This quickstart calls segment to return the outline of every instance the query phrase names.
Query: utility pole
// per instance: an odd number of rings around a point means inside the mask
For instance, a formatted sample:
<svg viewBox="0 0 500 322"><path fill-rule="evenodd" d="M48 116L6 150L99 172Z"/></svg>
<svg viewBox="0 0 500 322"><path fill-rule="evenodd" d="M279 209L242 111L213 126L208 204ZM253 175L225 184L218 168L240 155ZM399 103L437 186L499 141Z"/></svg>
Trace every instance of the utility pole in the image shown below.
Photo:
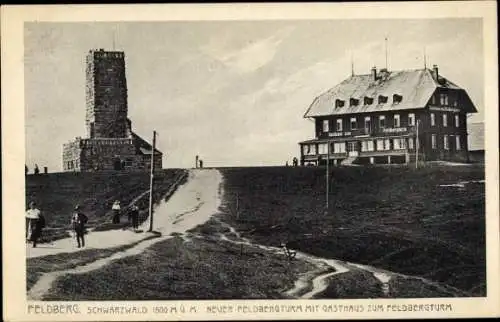
<svg viewBox="0 0 500 322"><path fill-rule="evenodd" d="M156 141L156 131L153 131L152 149L151 158L151 164L150 183L150 188L149 209L149 213L150 223L149 232L153 232L153 190L154 170L154 156Z"/></svg>
<svg viewBox="0 0 500 322"><path fill-rule="evenodd" d="M415 151L415 168L418 169L418 159L419 141L419 128L420 120L417 120L416 125L416 130Z"/></svg>
<svg viewBox="0 0 500 322"><path fill-rule="evenodd" d="M327 143L327 149L326 168L326 206L325 213L328 214L329 206L329 160L330 148L330 144L328 140Z"/></svg>

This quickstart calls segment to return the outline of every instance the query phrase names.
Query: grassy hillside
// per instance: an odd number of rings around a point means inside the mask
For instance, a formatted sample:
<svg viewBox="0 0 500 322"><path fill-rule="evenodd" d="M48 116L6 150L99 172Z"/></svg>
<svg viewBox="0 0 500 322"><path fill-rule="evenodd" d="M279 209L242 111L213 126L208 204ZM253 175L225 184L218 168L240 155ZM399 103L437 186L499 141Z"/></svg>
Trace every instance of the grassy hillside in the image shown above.
<svg viewBox="0 0 500 322"><path fill-rule="evenodd" d="M148 173L120 172L85 173L65 173L56 173L45 175L26 175L26 208L30 201L34 200L45 216L47 221L47 229L44 230L43 239L50 240L65 237L73 210L75 205L80 205L83 211L89 218L88 226L99 230L117 228L111 224L111 205L116 200L120 200L123 208L140 195L149 190L149 183L150 177ZM172 184L185 170L175 169L161 170L155 175L154 188L154 201L158 202L165 194ZM136 202L141 210L141 220L145 219L147 215L149 193Z"/></svg>
<svg viewBox="0 0 500 322"><path fill-rule="evenodd" d="M457 287L477 296L485 295L485 183L475 182L465 184L461 187L439 185L484 179L484 168L477 166L436 166L417 169L402 167L338 167L330 170L330 206L325 214L325 169L316 167L246 168L224 169L226 199L225 220L246 236L263 244L277 245L284 241L291 241L297 249L320 256L336 258L375 266L403 273L421 276Z"/></svg>

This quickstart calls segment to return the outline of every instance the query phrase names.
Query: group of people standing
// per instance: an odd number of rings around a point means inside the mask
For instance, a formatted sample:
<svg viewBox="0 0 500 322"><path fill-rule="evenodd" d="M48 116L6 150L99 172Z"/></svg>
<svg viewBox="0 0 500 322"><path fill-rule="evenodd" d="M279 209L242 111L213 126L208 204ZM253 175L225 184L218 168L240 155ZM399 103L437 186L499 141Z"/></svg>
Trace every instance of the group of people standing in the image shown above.
<svg viewBox="0 0 500 322"><path fill-rule="evenodd" d="M139 225L139 209L137 205L133 204L129 209L128 214L128 218L129 222L134 230L137 230ZM113 203L112 208L113 213L112 220L113 224L119 224L121 219L121 208L120 201L117 200Z"/></svg>
<svg viewBox="0 0 500 322"><path fill-rule="evenodd" d="M42 213L37 207L35 202L33 201L29 203L29 208L26 212L27 228L26 238L28 242L32 242L33 248L37 247L37 243L41 236L43 228L45 228L46 224L45 218ZM86 224L88 223L88 217L81 210L80 206L76 204L71 219L71 227L77 242L77 248L85 247ZM128 215L129 222L134 230L137 230L139 225L139 208L134 204L129 208ZM112 206L113 215L112 222L115 223L120 223L121 209L119 201L115 201Z"/></svg>

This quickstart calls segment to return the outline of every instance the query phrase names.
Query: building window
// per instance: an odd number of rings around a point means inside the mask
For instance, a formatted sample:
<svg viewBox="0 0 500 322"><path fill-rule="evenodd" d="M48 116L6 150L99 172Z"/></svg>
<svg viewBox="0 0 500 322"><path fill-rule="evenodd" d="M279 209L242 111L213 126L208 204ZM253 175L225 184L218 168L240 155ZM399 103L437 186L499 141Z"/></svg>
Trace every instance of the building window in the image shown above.
<svg viewBox="0 0 500 322"><path fill-rule="evenodd" d="M323 132L329 132L329 120L323 120Z"/></svg>
<svg viewBox="0 0 500 322"><path fill-rule="evenodd" d="M393 140L394 150L397 150L402 149L401 139L397 138L396 138L394 139Z"/></svg>
<svg viewBox="0 0 500 322"><path fill-rule="evenodd" d="M370 151L374 151L375 147L374 146L374 141L370 141L372 140L368 141L367 142L367 150Z"/></svg>
<svg viewBox="0 0 500 322"><path fill-rule="evenodd" d="M431 143L432 149L436 149L437 148L436 143L437 143L436 140L436 134L432 134L431 137Z"/></svg>
<svg viewBox="0 0 500 322"><path fill-rule="evenodd" d="M445 150L449 150L449 140L448 135L444 135L443 138L444 148Z"/></svg>
<svg viewBox="0 0 500 322"><path fill-rule="evenodd" d="M408 149L414 149L414 142L413 138L408 138Z"/></svg>
<svg viewBox="0 0 500 322"><path fill-rule="evenodd" d="M460 137L461 136L457 135L455 136L456 140L456 148L457 152L459 150L461 150Z"/></svg>
<svg viewBox="0 0 500 322"><path fill-rule="evenodd" d="M341 143L334 143L334 153L345 153L346 151L345 143L343 142Z"/></svg>
<svg viewBox="0 0 500 322"><path fill-rule="evenodd" d="M447 121L447 114L445 113L443 113L442 117L443 123L443 127L447 127L448 122Z"/></svg>
<svg viewBox="0 0 500 322"><path fill-rule="evenodd" d="M357 106L359 104L359 100L354 98L350 98L350 104L351 108L353 106Z"/></svg>
<svg viewBox="0 0 500 322"><path fill-rule="evenodd" d="M133 162L132 159L128 158L125 160L125 167L131 167L133 166Z"/></svg>
<svg viewBox="0 0 500 322"><path fill-rule="evenodd" d="M399 114L395 114L394 117L394 126L395 128L399 128L400 126L400 116Z"/></svg>
<svg viewBox="0 0 500 322"><path fill-rule="evenodd" d="M370 140L366 140L368 141L362 141L361 147L361 151L374 151L374 142Z"/></svg>
<svg viewBox="0 0 500 322"><path fill-rule="evenodd" d="M457 113L455 116L455 127L459 127L459 116Z"/></svg>
<svg viewBox="0 0 500 322"><path fill-rule="evenodd" d="M377 145L377 151L381 151L384 150L384 141L380 139L376 141Z"/></svg>
<svg viewBox="0 0 500 322"><path fill-rule="evenodd" d="M373 98L369 97L364 97L364 105L371 105L373 102Z"/></svg>
<svg viewBox="0 0 500 322"><path fill-rule="evenodd" d="M379 116L379 127L381 128L385 128L385 116L381 115L383 116Z"/></svg>
<svg viewBox="0 0 500 322"><path fill-rule="evenodd" d="M381 104L387 103L388 98L387 96L379 95L378 98L378 103Z"/></svg>
<svg viewBox="0 0 500 322"><path fill-rule="evenodd" d="M365 122L364 127L366 132L370 132L371 130L371 118L368 116L369 117L365 117Z"/></svg>
<svg viewBox="0 0 500 322"><path fill-rule="evenodd" d="M448 106L448 95L443 93L441 93L440 96L440 105L444 106Z"/></svg>
<svg viewBox="0 0 500 322"><path fill-rule="evenodd" d="M320 143L322 144L318 144L318 154L327 154L327 151L328 147L326 143Z"/></svg>
<svg viewBox="0 0 500 322"><path fill-rule="evenodd" d="M391 143L390 141L392 140L388 139L385 139L384 142L384 149L386 150L390 150L391 148Z"/></svg>
<svg viewBox="0 0 500 322"><path fill-rule="evenodd" d="M357 128L357 122L355 117L353 117L350 119L351 129L352 130L358 129Z"/></svg>
<svg viewBox="0 0 500 322"><path fill-rule="evenodd" d="M393 104L399 104L402 100L402 96L397 94L394 94L393 97Z"/></svg>
<svg viewBox="0 0 500 322"><path fill-rule="evenodd" d="M415 114L413 113L409 113L408 116L408 126L415 126Z"/></svg>
<svg viewBox="0 0 500 322"><path fill-rule="evenodd" d="M345 101L338 99L336 99L335 103L335 107L338 108L343 107L345 103Z"/></svg>
<svg viewBox="0 0 500 322"><path fill-rule="evenodd" d="M432 113L430 115L431 122L431 126L435 126L435 115L436 114Z"/></svg>
<svg viewBox="0 0 500 322"><path fill-rule="evenodd" d="M436 105L436 97L437 96L433 95L431 97L431 105Z"/></svg>
<svg viewBox="0 0 500 322"><path fill-rule="evenodd" d="M343 131L342 120L343 119L337 119L336 122L336 131L341 132Z"/></svg>

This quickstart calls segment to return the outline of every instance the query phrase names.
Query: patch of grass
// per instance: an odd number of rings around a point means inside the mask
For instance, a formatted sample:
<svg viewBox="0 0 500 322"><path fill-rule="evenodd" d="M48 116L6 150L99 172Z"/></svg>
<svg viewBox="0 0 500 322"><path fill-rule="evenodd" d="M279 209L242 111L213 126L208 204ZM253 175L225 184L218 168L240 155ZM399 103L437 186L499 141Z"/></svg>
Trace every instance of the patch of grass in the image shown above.
<svg viewBox="0 0 500 322"><path fill-rule="evenodd" d="M316 298L343 299L379 298L382 297L382 283L376 279L373 275L365 271L357 270L351 270L347 272L332 276L329 284L326 290L314 297Z"/></svg>
<svg viewBox="0 0 500 322"><path fill-rule="evenodd" d="M433 285L425 284L420 281L420 280L412 278L394 277L389 282L389 297L396 298L427 298L448 297L452 297L457 296L452 292L448 292Z"/></svg>
<svg viewBox="0 0 500 322"><path fill-rule="evenodd" d="M27 258L26 262L27 270L27 290L29 290L38 280L43 273L46 273L71 269L80 266L90 263L103 258L108 257L115 253L129 249L142 242L154 238L159 237L154 235L146 237L140 241L127 245L104 249L87 249L71 253L64 253L32 258Z"/></svg>
<svg viewBox="0 0 500 322"><path fill-rule="evenodd" d="M463 189L439 186L469 180L484 180L484 167L476 165L456 166L429 165L418 169L407 167L331 167L329 187L330 192L329 209L325 213L325 167L300 167L238 168L224 169L226 200L222 207L222 218L245 236L261 244L276 245L285 240L293 242L299 250L316 255L372 265L401 273L419 275L466 290L473 290L474 296L484 296L485 268L485 188L483 183L469 183Z"/></svg>
<svg viewBox="0 0 500 322"><path fill-rule="evenodd" d="M64 276L58 279L46 296L44 300L132 300L207 299L259 299L282 298L282 292L292 287L299 274L312 269L311 264L298 261L289 262L282 256L270 254L255 247L235 245L229 242L195 239L185 244L180 236L152 245L142 254L117 260L103 268L84 274Z"/></svg>

